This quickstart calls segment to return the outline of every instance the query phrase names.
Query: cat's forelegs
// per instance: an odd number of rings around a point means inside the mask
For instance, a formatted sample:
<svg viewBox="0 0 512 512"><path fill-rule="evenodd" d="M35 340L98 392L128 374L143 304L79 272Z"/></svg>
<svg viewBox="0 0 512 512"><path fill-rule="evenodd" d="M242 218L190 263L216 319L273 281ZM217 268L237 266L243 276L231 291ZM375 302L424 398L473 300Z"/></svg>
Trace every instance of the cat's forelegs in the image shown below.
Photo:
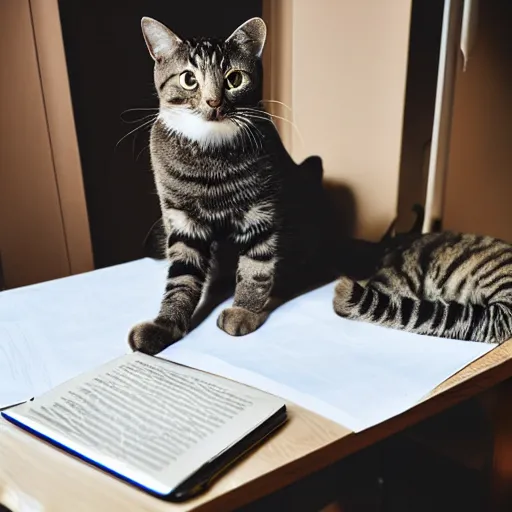
<svg viewBox="0 0 512 512"><path fill-rule="evenodd" d="M190 329L192 317L201 297L206 278L210 269L211 264L210 241L204 238L193 238L178 233L170 234L168 242L167 257L169 261L169 267L165 291L157 317L152 321L140 323L131 330L129 337L129 343L132 349L152 355L156 354L183 337Z"/></svg>
<svg viewBox="0 0 512 512"><path fill-rule="evenodd" d="M237 271L237 281L233 306L222 311L217 323L220 328L232 336L240 336L248 334L259 328L265 321L271 312L278 304L277 299L272 299L272 291L274 283L275 268L277 260L273 250L276 244L267 244L263 242L252 247L240 256Z"/></svg>

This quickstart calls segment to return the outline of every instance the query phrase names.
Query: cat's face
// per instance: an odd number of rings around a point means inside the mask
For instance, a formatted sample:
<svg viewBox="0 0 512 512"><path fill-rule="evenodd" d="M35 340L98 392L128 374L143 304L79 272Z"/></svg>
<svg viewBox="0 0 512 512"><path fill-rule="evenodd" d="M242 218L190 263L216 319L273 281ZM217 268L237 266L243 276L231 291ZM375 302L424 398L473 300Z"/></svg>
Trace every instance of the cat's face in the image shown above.
<svg viewBox="0 0 512 512"><path fill-rule="evenodd" d="M204 146L229 144L235 140L243 128L243 108L256 106L261 78L261 56L266 36L266 27L262 19L254 18L243 24L225 41L207 39L199 40L182 40L161 23L149 18L142 18L142 29L149 51L155 62L154 79L160 102L159 118L170 131L176 132Z"/></svg>

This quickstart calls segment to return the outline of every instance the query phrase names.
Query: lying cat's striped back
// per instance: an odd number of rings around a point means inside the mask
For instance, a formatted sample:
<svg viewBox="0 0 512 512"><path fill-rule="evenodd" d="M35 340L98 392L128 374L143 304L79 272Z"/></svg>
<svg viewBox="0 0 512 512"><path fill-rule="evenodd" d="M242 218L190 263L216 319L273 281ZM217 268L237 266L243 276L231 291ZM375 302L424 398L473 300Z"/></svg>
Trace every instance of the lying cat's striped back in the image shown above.
<svg viewBox="0 0 512 512"><path fill-rule="evenodd" d="M512 246L500 240L490 237L444 232L408 238L387 253L375 275L364 285L343 277L337 285L334 302L335 312L344 317L368 321L417 333L467 340L500 343L512 337Z"/></svg>

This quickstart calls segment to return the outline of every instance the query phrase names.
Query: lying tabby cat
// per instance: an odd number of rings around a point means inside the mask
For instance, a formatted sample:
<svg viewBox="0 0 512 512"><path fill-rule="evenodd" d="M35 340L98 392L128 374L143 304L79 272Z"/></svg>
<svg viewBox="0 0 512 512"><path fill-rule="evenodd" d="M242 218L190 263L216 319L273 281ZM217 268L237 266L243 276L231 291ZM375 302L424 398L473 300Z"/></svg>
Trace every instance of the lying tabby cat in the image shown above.
<svg viewBox="0 0 512 512"><path fill-rule="evenodd" d="M472 341L501 343L512 337L512 246L502 241L489 237L446 232L421 235L412 233L387 240L388 248L374 275L364 284L345 277L341 278L336 288L333 308L342 317L371 322L416 333Z"/></svg>
<svg viewBox="0 0 512 512"><path fill-rule="evenodd" d="M330 214L322 186L322 170L319 159L311 158L297 166L287 154L269 117L258 104L262 78L261 56L266 36L266 24L259 18L249 20L224 41L211 39L183 40L157 21L144 17L141 26L149 51L155 62L154 78L160 101L159 115L152 128L150 140L151 160L161 207L169 266L167 281L160 311L153 321L141 323L132 329L129 339L132 349L154 354L179 339L190 330L193 315L207 287L223 265L221 254L235 256L228 273L237 274L233 307L224 310L218 319L218 326L231 335L244 335L257 329L266 319L272 306L318 283L335 279L334 255L327 227Z"/></svg>

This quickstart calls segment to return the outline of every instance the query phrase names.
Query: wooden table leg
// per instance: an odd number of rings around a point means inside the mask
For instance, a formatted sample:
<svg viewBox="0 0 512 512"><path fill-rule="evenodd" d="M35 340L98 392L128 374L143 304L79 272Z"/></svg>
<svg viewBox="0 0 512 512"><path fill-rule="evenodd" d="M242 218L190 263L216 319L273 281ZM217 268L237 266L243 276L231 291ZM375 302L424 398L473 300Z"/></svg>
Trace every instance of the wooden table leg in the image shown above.
<svg viewBox="0 0 512 512"><path fill-rule="evenodd" d="M512 378L492 389L482 397L482 403L488 414L492 430L493 451L490 472L490 507L489 512L512 512Z"/></svg>

